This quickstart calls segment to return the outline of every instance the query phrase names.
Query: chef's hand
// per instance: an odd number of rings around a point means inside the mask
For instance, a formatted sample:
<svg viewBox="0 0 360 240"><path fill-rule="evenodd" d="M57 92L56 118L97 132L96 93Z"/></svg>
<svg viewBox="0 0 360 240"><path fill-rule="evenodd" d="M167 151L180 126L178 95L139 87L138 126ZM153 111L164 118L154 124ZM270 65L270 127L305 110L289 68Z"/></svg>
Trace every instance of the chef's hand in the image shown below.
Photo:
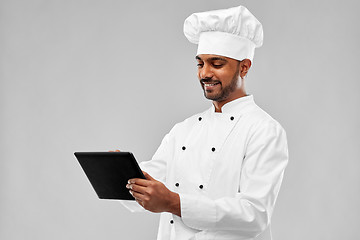
<svg viewBox="0 0 360 240"><path fill-rule="evenodd" d="M168 212L172 213L181 217L180 198L178 194L169 190L164 184L158 181L153 178L147 173L143 171L144 175L147 179L141 179L137 178L129 180L126 186L129 190L132 195L135 199L143 208L152 212Z"/></svg>

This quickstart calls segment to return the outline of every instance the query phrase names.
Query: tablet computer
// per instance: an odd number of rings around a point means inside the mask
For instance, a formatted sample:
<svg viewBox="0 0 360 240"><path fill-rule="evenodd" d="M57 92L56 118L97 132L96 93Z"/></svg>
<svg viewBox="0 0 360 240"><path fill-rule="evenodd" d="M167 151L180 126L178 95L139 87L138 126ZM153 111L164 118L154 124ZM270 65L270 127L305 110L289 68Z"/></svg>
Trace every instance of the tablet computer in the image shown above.
<svg viewBox="0 0 360 240"><path fill-rule="evenodd" d="M75 155L96 193L100 199L134 200L133 196L131 195L126 187L128 180L132 178L141 178L146 179L141 170L135 158L131 152L74 152Z"/></svg>

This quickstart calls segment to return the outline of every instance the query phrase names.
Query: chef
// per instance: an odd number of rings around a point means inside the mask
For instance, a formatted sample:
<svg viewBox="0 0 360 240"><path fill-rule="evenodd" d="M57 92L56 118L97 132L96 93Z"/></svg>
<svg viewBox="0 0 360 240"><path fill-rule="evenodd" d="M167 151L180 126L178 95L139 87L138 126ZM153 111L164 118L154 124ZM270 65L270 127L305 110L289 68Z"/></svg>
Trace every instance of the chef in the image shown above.
<svg viewBox="0 0 360 240"><path fill-rule="evenodd" d="M158 240L215 239L229 240L250 239L271 239L270 221L288 159L288 153L286 135L281 125L254 103L254 97L246 93L244 80L253 62L254 50L262 45L263 39L262 25L244 6L232 8L191 14L184 22L184 32L189 41L198 45L196 57L199 82L206 98L213 102L210 108L175 125L165 137L151 160L140 164L141 169L145 172L146 179L130 179L126 186L137 201L124 201L123 204L132 211L145 210L161 213L158 235Z"/></svg>

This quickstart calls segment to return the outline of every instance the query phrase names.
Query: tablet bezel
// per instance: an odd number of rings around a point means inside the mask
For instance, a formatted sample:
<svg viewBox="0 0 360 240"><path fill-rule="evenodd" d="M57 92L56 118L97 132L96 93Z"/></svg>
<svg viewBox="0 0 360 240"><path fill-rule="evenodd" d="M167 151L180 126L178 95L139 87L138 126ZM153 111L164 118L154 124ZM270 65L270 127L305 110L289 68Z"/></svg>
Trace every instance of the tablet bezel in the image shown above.
<svg viewBox="0 0 360 240"><path fill-rule="evenodd" d="M74 154L96 193L100 199L127 200L135 200L126 187L127 181L132 178L141 178L146 179L141 170L134 156L131 152L75 152Z"/></svg>

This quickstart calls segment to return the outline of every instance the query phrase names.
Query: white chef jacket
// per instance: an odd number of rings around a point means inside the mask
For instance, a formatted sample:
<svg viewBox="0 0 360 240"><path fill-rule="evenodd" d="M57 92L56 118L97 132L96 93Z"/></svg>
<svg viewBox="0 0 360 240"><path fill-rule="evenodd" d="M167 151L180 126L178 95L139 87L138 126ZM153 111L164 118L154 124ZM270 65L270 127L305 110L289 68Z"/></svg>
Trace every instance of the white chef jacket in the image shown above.
<svg viewBox="0 0 360 240"><path fill-rule="evenodd" d="M222 113L215 112L214 106L204 112L197 114L174 126L164 138L160 146L150 161L140 163L141 169L147 172L156 179L164 183L170 190L180 195L181 217L168 213L161 213L158 235L157 240L215 239L228 240L245 240L252 239L271 240L270 220L288 160L288 151L285 131L281 125L255 104L252 95L240 98L225 104L222 108ZM123 201L124 205L132 211L144 210L134 201Z"/></svg>

